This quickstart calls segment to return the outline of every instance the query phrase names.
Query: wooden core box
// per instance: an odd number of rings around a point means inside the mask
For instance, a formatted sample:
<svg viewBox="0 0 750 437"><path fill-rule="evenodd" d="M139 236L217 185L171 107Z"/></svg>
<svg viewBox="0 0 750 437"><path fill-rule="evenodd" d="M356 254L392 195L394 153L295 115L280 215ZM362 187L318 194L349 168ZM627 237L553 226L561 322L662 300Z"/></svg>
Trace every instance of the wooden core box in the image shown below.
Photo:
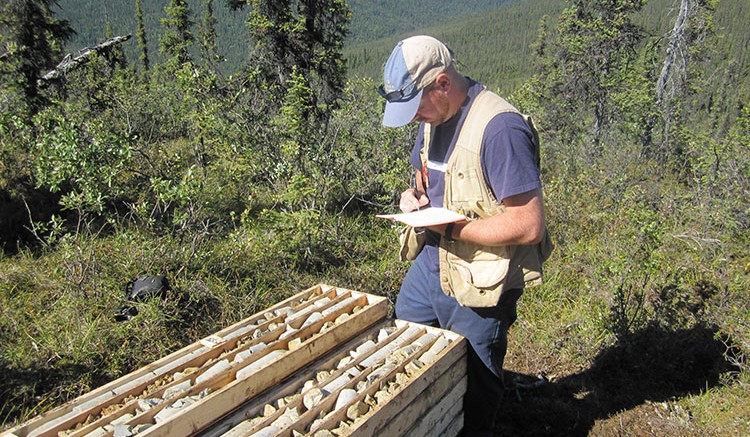
<svg viewBox="0 0 750 437"><path fill-rule="evenodd" d="M307 436L456 436L463 427L463 399L466 389L466 340L453 332L399 320L387 319L388 303L385 298L323 284L319 284L250 317L3 433L2 437L61 436L79 437L180 436L280 436L284 437Z"/></svg>

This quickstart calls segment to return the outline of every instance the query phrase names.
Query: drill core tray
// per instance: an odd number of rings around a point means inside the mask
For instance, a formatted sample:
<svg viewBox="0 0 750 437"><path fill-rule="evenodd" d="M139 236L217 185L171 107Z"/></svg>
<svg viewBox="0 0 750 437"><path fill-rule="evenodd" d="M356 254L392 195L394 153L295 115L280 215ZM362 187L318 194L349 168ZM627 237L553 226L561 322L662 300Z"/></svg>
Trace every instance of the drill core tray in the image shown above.
<svg viewBox="0 0 750 437"><path fill-rule="evenodd" d="M51 436L89 437L168 436L315 436L456 436L463 426L463 399L466 389L466 343L463 337L449 331L400 320L386 319L388 304L386 298L322 284L318 284L254 315L14 428L4 433L2 437Z"/></svg>

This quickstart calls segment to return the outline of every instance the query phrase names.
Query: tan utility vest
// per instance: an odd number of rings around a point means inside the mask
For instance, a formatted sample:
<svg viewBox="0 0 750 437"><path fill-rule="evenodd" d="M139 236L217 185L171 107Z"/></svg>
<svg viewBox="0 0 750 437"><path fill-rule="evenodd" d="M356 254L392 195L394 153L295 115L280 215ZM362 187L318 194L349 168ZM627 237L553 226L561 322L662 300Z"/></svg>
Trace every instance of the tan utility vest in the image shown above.
<svg viewBox="0 0 750 437"><path fill-rule="evenodd" d="M441 238L439 249L440 280L442 289L447 295L454 296L461 305L471 307L489 307L497 304L503 291L541 284L542 280L542 264L553 250L546 228L541 244L531 245L486 246L459 240L451 241ZM444 206L451 210L461 212L472 218L485 218L504 213L505 207L498 202L486 182L481 163L481 148L485 130L490 121L498 114L512 112L521 115L529 125L534 136L535 156L539 167L539 145L537 132L530 118L524 115L502 98L484 89L474 99L459 134L453 151L448 160L445 176ZM423 165L427 160L431 138L429 124L424 125L424 142L420 154Z"/></svg>

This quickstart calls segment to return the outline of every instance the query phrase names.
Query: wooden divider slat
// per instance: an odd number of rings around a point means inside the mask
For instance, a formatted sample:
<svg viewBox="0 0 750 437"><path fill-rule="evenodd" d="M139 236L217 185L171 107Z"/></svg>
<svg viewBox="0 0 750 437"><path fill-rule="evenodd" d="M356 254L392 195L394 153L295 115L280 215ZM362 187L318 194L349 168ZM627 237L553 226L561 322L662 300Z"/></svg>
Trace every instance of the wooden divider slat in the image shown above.
<svg viewBox="0 0 750 437"><path fill-rule="evenodd" d="M154 437L159 436L189 435L197 432L231 411L248 399L275 385L288 376L384 318L387 312L387 303L383 298L373 302L351 317L346 323L338 324L321 334L316 334L301 344L299 348L290 351L271 365L259 370L244 378L232 381L217 391L205 397L201 401L182 410L167 421L153 426L139 435Z"/></svg>
<svg viewBox="0 0 750 437"><path fill-rule="evenodd" d="M99 427L103 426L126 414L133 414L137 407L138 400L146 398L161 398L165 391L188 380L192 382L217 362L226 347L237 343L243 337L237 337L208 350L204 353L174 368L174 372L179 372L202 362L202 367L194 372L177 379L154 390L129 402L121 408L108 414L72 433L67 437L82 437ZM262 336L242 347L248 348L255 344L277 338L281 333L282 327L273 330L269 330ZM137 388L118 396L114 402L110 401L102 405L99 410L118 402L127 396L134 394L141 395L145 387L142 385ZM259 325L256 329L264 330L273 323L281 321L281 317L275 317ZM148 410L155 414L159 412L165 405L155 407L154 411ZM157 378L148 380L147 384L154 382ZM56 429L65 429L60 425Z"/></svg>
<svg viewBox="0 0 750 437"><path fill-rule="evenodd" d="M378 435L388 435L401 436L410 433L421 437L425 436L457 401L461 401L466 390L466 368L461 365L465 361L457 361L456 363L418 395L414 400L403 407L398 415L388 422L386 426L377 431Z"/></svg>
<svg viewBox="0 0 750 437"><path fill-rule="evenodd" d="M410 405L420 393L437 381L447 371L455 383L466 373L466 341L462 339L457 341L452 341L446 349L441 352L432 364L423 368L409 380L406 386L402 388L397 397L392 398L389 402L377 409L368 413L364 420L357 421L353 426L348 429L347 435L359 437L367 437L383 435L401 435L399 434L380 434L380 430L386 427L400 415L401 411Z"/></svg>
<svg viewBox="0 0 750 437"><path fill-rule="evenodd" d="M395 327L392 321L383 321L368 330L364 331L312 365L307 366L282 385L271 389L266 393L232 413L232 417L228 417L215 425L216 430L209 430L205 433L201 433L201 437L213 437L220 434L219 429L227 431L247 418L251 418L261 416L261 410L265 405L287 396L300 392L306 380L314 379L319 372L323 370L331 371L335 369L340 360L349 355L350 352L369 340L376 341L380 330L387 327L393 327L394 331L379 344L387 344L407 329L406 325ZM316 384L316 387L323 387L357 365L376 351L373 349L360 355L341 368L333 371L326 380ZM366 370L360 374L366 377L370 372ZM259 428L254 425L251 429Z"/></svg>
<svg viewBox="0 0 750 437"><path fill-rule="evenodd" d="M440 401L437 405L417 422L413 428L409 430L405 437L455 437L456 433L449 433L448 429L458 417L461 423L457 430L460 431L463 427L463 400L466 388L466 378L463 378L461 383L457 384L444 399ZM446 409L445 407L450 401L454 402Z"/></svg>
<svg viewBox="0 0 750 437"><path fill-rule="evenodd" d="M386 382L393 379L397 373L402 372L410 360L405 360L389 371L380 376L357 395L349 404L350 405L363 400L368 396L373 396L381 387ZM346 414L347 406L328 414L324 420L318 424L315 429L309 429L309 424L305 423L301 420L297 429L299 431L309 431L314 432L318 430L337 428L340 422L347 419ZM424 332L423 328L422 330L416 331L401 343L400 347L406 346L409 340L415 340L421 336ZM428 349L429 345L420 348L411 355L413 359ZM397 337L388 342L391 343L399 337L408 333L408 330L404 330ZM318 411L312 411L311 414L315 415Z"/></svg>

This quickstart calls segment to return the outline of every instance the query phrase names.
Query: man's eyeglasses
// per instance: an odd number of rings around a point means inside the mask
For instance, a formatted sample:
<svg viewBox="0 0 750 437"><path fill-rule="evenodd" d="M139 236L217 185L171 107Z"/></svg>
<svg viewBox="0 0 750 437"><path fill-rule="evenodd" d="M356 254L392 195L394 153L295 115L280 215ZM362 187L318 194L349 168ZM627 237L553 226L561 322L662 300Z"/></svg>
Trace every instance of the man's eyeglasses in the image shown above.
<svg viewBox="0 0 750 437"><path fill-rule="evenodd" d="M411 86L416 82L416 78L401 88L397 90L390 92L386 93L383 83L378 88L379 94L383 97L389 102L397 101L402 100L405 96L405 90Z"/></svg>

